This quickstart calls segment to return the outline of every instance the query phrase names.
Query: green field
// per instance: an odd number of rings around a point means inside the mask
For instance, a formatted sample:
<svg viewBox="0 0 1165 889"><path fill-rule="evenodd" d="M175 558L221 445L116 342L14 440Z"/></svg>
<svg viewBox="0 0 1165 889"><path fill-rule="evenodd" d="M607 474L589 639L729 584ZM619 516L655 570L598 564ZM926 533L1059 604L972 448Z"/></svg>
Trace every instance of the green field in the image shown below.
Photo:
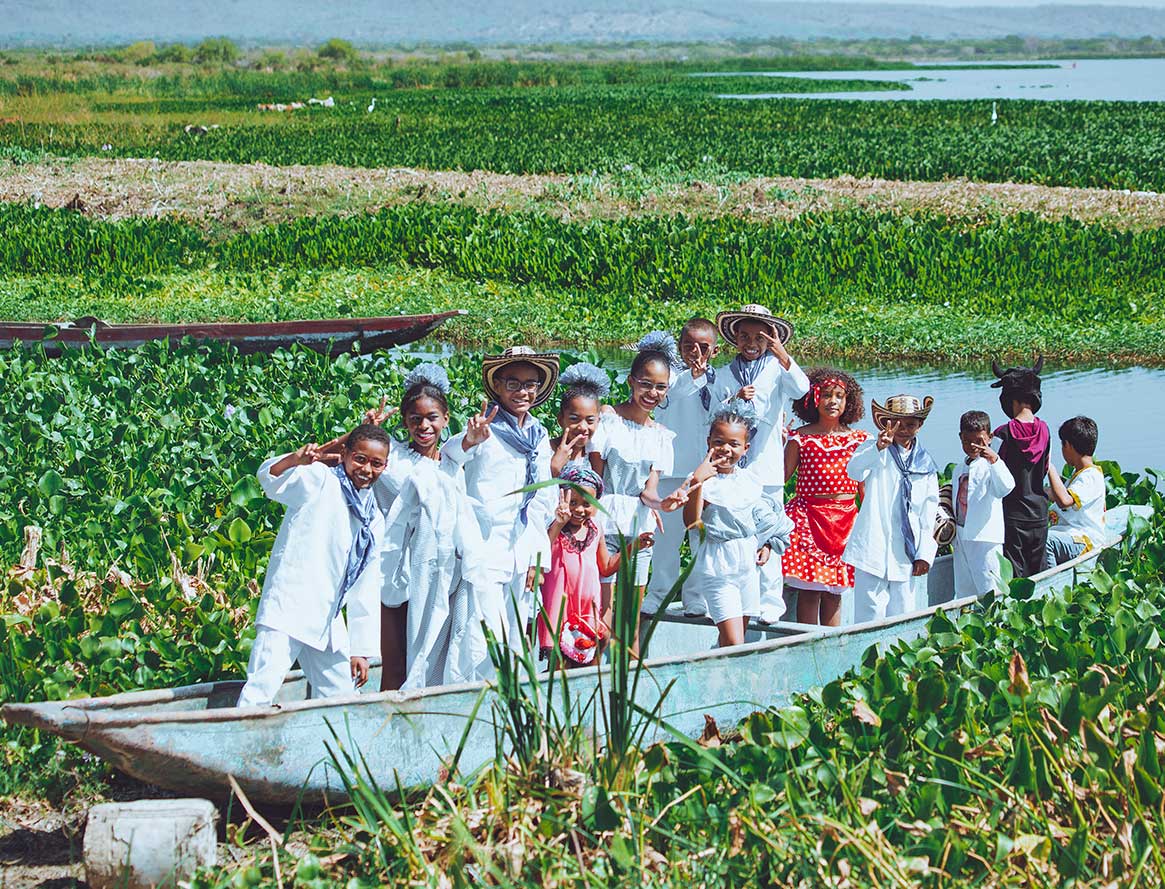
<svg viewBox="0 0 1165 889"><path fill-rule="evenodd" d="M948 363L1041 353L1058 363L1165 364L1165 228L1151 194L1093 213L1098 194L1059 186L1165 192L1165 104L1002 102L993 127L990 102L884 102L718 99L715 92L771 89L774 81L736 74L711 83L693 72L895 67L903 62L850 55L725 58L710 52L687 62L446 60L264 55L182 61L183 49L135 47L106 54L0 56L0 188L35 170L18 203L0 203L0 317L15 320L265 320L469 310L435 335L452 345L453 429L477 406L482 353L516 341L563 347L567 363L744 302L762 302L794 321L798 357ZM232 827L233 865L198 879L201 886L371 886L448 875L452 885L651 885L1140 886L1165 880L1161 615L1165 530L1158 478L1107 466L1108 504L1154 504L1158 516L1086 583L1047 600L1032 600L1026 581L954 623L937 617L927 638L870 654L841 681L697 742L684 738L645 749L627 740L598 750L578 731L559 730L505 683L494 700L502 737L497 764L406 799L359 784L356 806L288 827L309 850L281 851L278 877L267 845ZM282 510L259 493L252 472L266 455L342 432L384 393L394 400L411 359L349 353L331 361L300 348L250 358L222 345L154 345L126 352L77 351L49 360L37 348L0 353L0 562L0 701L56 699L238 676L245 666L258 588ZM262 193L230 192L206 215L166 209L172 195L118 178L118 157L310 165L296 175L329 179L320 197L282 206L278 182ZM0 729L0 814L41 799L56 809L109 792L110 770L30 730ZM942 205L812 204L818 184L756 185L755 205L798 207L784 216L751 214L731 191L772 176L966 180ZM107 194L138 188L127 219L90 194L40 200L61 170L99 156ZM515 174L508 204L432 187L423 177L450 170ZM418 167L415 193L347 198L348 168ZM981 184L1029 183L1035 209L1007 210ZM336 107L265 113L256 104L330 95ZM815 91L820 82L785 78L780 90ZM855 79L832 84L840 91L871 88ZM174 187L198 191L197 171Z"/></svg>

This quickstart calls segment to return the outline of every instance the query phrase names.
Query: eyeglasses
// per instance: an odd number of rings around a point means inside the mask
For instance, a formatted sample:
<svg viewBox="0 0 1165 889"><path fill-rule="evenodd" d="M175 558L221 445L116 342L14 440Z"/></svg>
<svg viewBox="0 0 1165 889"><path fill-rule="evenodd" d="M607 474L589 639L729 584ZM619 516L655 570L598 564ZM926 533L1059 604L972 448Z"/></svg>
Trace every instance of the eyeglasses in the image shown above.
<svg viewBox="0 0 1165 889"><path fill-rule="evenodd" d="M646 391L664 394L668 391L669 383L655 383L639 378L631 378L634 383L640 388Z"/></svg>
<svg viewBox="0 0 1165 889"><path fill-rule="evenodd" d="M382 470L387 466L386 461L375 459L370 459L363 454L352 454L349 458L354 465L361 466L369 465L373 470Z"/></svg>
<svg viewBox="0 0 1165 889"><path fill-rule="evenodd" d="M525 380L525 381L509 378L498 381L503 384L505 391L513 393L514 392L525 391L536 392L541 384L541 380Z"/></svg>

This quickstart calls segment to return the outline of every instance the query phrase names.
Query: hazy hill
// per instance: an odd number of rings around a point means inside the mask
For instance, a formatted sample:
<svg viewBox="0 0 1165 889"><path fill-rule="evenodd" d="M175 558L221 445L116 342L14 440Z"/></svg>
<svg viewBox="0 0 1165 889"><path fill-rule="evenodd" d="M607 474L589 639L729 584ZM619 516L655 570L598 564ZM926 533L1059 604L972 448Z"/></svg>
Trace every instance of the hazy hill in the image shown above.
<svg viewBox="0 0 1165 889"><path fill-rule="evenodd" d="M221 34L246 43L313 43L335 35L366 46L423 42L519 43L645 40L699 41L729 38L828 37L845 39L877 37L988 38L1010 35L1056 38L1165 36L1165 9L1130 6L945 7L908 4L810 3L698 0L426 0L412 3L356 0L326 3L297 0L86 0L0 0L0 45L87 45L121 43L133 40L190 41Z"/></svg>

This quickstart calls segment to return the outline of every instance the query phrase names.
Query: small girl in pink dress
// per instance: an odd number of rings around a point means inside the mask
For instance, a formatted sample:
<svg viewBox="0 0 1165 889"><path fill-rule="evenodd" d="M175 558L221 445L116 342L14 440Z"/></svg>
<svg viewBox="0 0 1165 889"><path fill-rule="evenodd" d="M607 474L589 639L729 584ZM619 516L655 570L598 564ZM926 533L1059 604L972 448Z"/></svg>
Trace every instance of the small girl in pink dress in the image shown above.
<svg viewBox="0 0 1165 889"><path fill-rule="evenodd" d="M603 495L604 486L600 476L584 464L568 464L559 477L564 482L554 520L548 530L551 543L551 560L542 585L543 614L539 616L537 627L541 655L555 665L559 659L554 650L556 632L563 665L568 668L592 663L601 643L610 632L601 619L601 577L616 575L621 559L620 553L611 554L606 545L603 529L596 520L596 501ZM650 546L650 534L642 534L639 541L640 548Z"/></svg>

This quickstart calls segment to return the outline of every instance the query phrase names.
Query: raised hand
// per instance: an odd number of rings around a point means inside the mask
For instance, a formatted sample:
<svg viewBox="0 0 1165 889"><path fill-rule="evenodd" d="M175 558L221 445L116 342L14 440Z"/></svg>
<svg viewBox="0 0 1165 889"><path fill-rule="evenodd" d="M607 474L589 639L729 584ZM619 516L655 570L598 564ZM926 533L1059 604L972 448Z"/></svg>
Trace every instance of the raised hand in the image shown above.
<svg viewBox="0 0 1165 889"><path fill-rule="evenodd" d="M769 344L769 351L776 357L783 361L789 357L788 353L779 338L762 331L758 334Z"/></svg>
<svg viewBox="0 0 1165 889"><path fill-rule="evenodd" d="M689 491L681 487L660 501L660 509L665 512L672 512L678 509L684 505L688 499L689 495ZM662 523L656 514L657 522L662 531Z"/></svg>
<svg viewBox="0 0 1165 889"><path fill-rule="evenodd" d="M364 424L369 424L381 426L390 418L400 411L398 407L387 408L387 395L383 395L378 409L369 409L365 414L363 420Z"/></svg>
<svg viewBox="0 0 1165 889"><path fill-rule="evenodd" d="M559 497L555 513L555 523L561 525L565 525L569 523L572 517L571 509L568 497L568 491L566 487L560 488Z"/></svg>
<svg viewBox="0 0 1165 889"><path fill-rule="evenodd" d="M988 445L974 445L972 446L976 456L983 457L990 464L996 463L999 459L999 455ZM1049 466L1052 464L1049 461Z"/></svg>
<svg viewBox="0 0 1165 889"><path fill-rule="evenodd" d="M324 458L324 454L318 444L310 443L302 446L294 452L295 465L309 465Z"/></svg>
<svg viewBox="0 0 1165 889"><path fill-rule="evenodd" d="M468 449L482 443L491 436L490 425L500 409L496 404L488 414L489 401L483 401L481 412L469 419L463 440L463 448Z"/></svg>
<svg viewBox="0 0 1165 889"><path fill-rule="evenodd" d="M555 457L563 457L568 461L574 454L577 447L586 441L588 434L585 430L577 433L572 436L568 427L563 432L555 452Z"/></svg>
<svg viewBox="0 0 1165 889"><path fill-rule="evenodd" d="M881 428L876 443L877 450L884 450L894 442L895 435L900 427L900 421L899 420L889 421Z"/></svg>

